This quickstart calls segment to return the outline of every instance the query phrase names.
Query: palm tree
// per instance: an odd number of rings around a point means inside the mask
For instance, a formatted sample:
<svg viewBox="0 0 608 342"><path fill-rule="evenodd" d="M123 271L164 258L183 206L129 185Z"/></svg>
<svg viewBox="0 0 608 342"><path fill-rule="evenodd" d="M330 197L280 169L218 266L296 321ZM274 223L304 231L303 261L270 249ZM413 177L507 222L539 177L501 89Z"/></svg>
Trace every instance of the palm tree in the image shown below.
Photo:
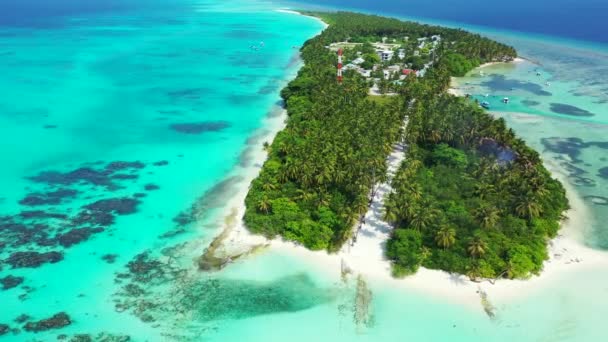
<svg viewBox="0 0 608 342"><path fill-rule="evenodd" d="M433 142L434 143L436 143L440 141L442 136L440 131L437 129L432 129L429 134L429 140Z"/></svg>
<svg viewBox="0 0 608 342"><path fill-rule="evenodd" d="M540 205L537 201L535 197L532 193L529 193L525 196L521 196L518 200L515 210L518 215L523 218L533 219L539 217L542 212L542 209Z"/></svg>
<svg viewBox="0 0 608 342"><path fill-rule="evenodd" d="M341 183L345 180L346 176L346 172L343 170L339 170L335 172L334 172L333 176L334 178L334 182L337 183Z"/></svg>
<svg viewBox="0 0 608 342"><path fill-rule="evenodd" d="M485 205L480 207L475 210L474 215L477 220L483 228L491 228L495 226L500 218L500 211L496 208L491 206Z"/></svg>
<svg viewBox="0 0 608 342"><path fill-rule="evenodd" d="M319 192L317 196L317 207L328 206L329 206L329 195L325 192L321 191L323 192Z"/></svg>
<svg viewBox="0 0 608 342"><path fill-rule="evenodd" d="M267 197L265 195L258 203L258 209L263 212L267 214L271 211L271 203Z"/></svg>
<svg viewBox="0 0 608 342"><path fill-rule="evenodd" d="M484 199L491 195L495 193L495 189L494 185L487 183L483 182L485 183L480 183L475 186L475 193L480 199Z"/></svg>
<svg viewBox="0 0 608 342"><path fill-rule="evenodd" d="M289 180L289 178L285 171L283 170L284 171L279 171L279 173L277 177L277 180L281 183L287 183Z"/></svg>
<svg viewBox="0 0 608 342"><path fill-rule="evenodd" d="M313 194L305 191L301 189L297 189L296 191L297 195L294 199L303 201L307 201L313 198L314 196Z"/></svg>
<svg viewBox="0 0 608 342"><path fill-rule="evenodd" d="M276 187L273 183L269 182L267 182L263 184L262 187L264 191L270 191L276 189Z"/></svg>
<svg viewBox="0 0 608 342"><path fill-rule="evenodd" d="M466 273L466 275L471 281L478 282L478 279L481 275L481 273L478 265L474 265L470 267Z"/></svg>
<svg viewBox="0 0 608 342"><path fill-rule="evenodd" d="M411 211L411 216L408 220L412 228L418 231L423 231L430 227L434 220L437 214L437 210L432 208L424 207L419 207L407 206Z"/></svg>
<svg viewBox="0 0 608 342"><path fill-rule="evenodd" d="M421 199L422 195L422 193L419 185L418 185L414 183L408 183L407 189L408 193L409 196L413 199L417 201Z"/></svg>
<svg viewBox="0 0 608 342"><path fill-rule="evenodd" d="M299 167L297 162L296 162L292 159L288 159L284 166L284 173L291 179L295 179L297 176L299 172Z"/></svg>
<svg viewBox="0 0 608 342"><path fill-rule="evenodd" d="M487 246L485 242L480 238L476 236L469 244L467 250L472 257L476 258L481 256L486 253Z"/></svg>
<svg viewBox="0 0 608 342"><path fill-rule="evenodd" d="M456 230L453 228L449 226L442 226L437 232L435 237L435 241L437 245L446 249L452 246L456 241Z"/></svg>

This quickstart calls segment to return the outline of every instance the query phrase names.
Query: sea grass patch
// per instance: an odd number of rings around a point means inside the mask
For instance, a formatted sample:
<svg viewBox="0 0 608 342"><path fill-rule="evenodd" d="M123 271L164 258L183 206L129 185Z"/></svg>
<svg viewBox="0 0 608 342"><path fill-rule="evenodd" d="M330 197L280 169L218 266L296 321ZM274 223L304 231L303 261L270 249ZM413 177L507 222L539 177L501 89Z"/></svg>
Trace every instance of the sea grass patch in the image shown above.
<svg viewBox="0 0 608 342"><path fill-rule="evenodd" d="M64 220L68 218L68 215L64 214L49 212L48 212L41 210L33 210L31 211L23 211L19 213L19 216L25 219L57 219Z"/></svg>
<svg viewBox="0 0 608 342"><path fill-rule="evenodd" d="M11 254L4 262L9 265L14 269L19 268L37 268L45 264L49 263L53 264L63 260L63 253L55 251L45 252L43 253L39 252L29 251L27 252L16 252Z"/></svg>
<svg viewBox="0 0 608 342"><path fill-rule="evenodd" d="M110 213L114 213L120 215L128 215L137 212L137 207L140 203L140 200L125 197L123 198L117 198L103 199L87 205L84 208L88 209L94 212Z"/></svg>
<svg viewBox="0 0 608 342"><path fill-rule="evenodd" d="M66 327L72 323L70 316L64 312L60 312L50 317L36 321L31 321L26 323L23 328L27 331L32 332L39 332L56 329L60 329Z"/></svg>
<svg viewBox="0 0 608 342"><path fill-rule="evenodd" d="M118 171L120 171L132 169L142 169L146 166L143 162L137 161L132 162L122 161L116 161L110 163L106 165L105 169L113 172Z"/></svg>
<svg viewBox="0 0 608 342"><path fill-rule="evenodd" d="M603 206L608 206L608 197L591 195L592 196L585 196L584 199L591 201L593 204Z"/></svg>
<svg viewBox="0 0 608 342"><path fill-rule="evenodd" d="M214 90L210 88L184 88L186 89L181 89L167 92L167 96L175 100L183 100L181 99L190 100L195 100L200 99L214 92Z"/></svg>
<svg viewBox="0 0 608 342"><path fill-rule="evenodd" d="M147 191L154 191L160 189L160 186L159 186L155 184L149 183L144 186L144 189Z"/></svg>
<svg viewBox="0 0 608 342"><path fill-rule="evenodd" d="M187 271L172 264L153 257L149 252L138 255L126 265L127 272L117 274L115 281L123 285L115 295L115 309L120 312L129 311L144 322L156 322L161 317L170 313L191 315L197 322L206 323L222 319L241 319L276 313L302 311L334 300L335 293L324 288L319 287L305 274L284 277L270 282L247 280L217 279L197 276L192 277ZM173 284L171 293L165 294L167 284Z"/></svg>
<svg viewBox="0 0 608 342"><path fill-rule="evenodd" d="M16 287L22 284L25 278L20 276L16 276L8 275L0 279L0 285L2 285L2 290L8 290Z"/></svg>
<svg viewBox="0 0 608 342"><path fill-rule="evenodd" d="M109 264L113 264L116 260L118 258L118 254L105 254L100 258L104 261Z"/></svg>
<svg viewBox="0 0 608 342"><path fill-rule="evenodd" d="M560 114L578 117L592 117L596 115L581 108L571 105L559 103L550 103L550 110L555 113Z"/></svg>
<svg viewBox="0 0 608 342"><path fill-rule="evenodd" d="M19 204L27 206L57 205L62 203L66 199L71 199L76 197L79 192L75 190L71 189L60 189L44 193L36 193L28 194L26 197L19 201Z"/></svg>
<svg viewBox="0 0 608 342"><path fill-rule="evenodd" d="M178 123L170 125L171 129L179 133L195 135L200 134L207 132L218 132L230 127L230 123L225 121L208 121L204 122Z"/></svg>
<svg viewBox="0 0 608 342"><path fill-rule="evenodd" d="M608 179L608 167L603 167L598 170L598 176L604 179Z"/></svg>
<svg viewBox="0 0 608 342"><path fill-rule="evenodd" d="M531 100L521 100L522 104L527 105L525 106L532 107L537 106L541 104L539 101Z"/></svg>
<svg viewBox="0 0 608 342"><path fill-rule="evenodd" d="M57 238L59 244L64 247L67 248L85 241L89 239L92 235L100 233L104 231L104 229L99 227L93 228L86 227L84 228L75 228L65 233L59 235Z"/></svg>
<svg viewBox="0 0 608 342"><path fill-rule="evenodd" d="M483 86L493 90L496 92L506 92L514 90L524 90L534 94L538 96L550 96L553 94L551 92L544 90L542 86L532 82L522 81L508 78L504 75L492 74L489 79L480 83Z"/></svg>
<svg viewBox="0 0 608 342"><path fill-rule="evenodd" d="M132 172L129 177L124 175L125 171L135 172L144 168L146 165L139 161L130 162L126 161L115 161L109 163L104 167L100 168L96 167L99 163L95 163L90 166L85 166L66 172L52 170L48 171L44 171L35 176L29 177L30 180L36 183L43 183L52 186L66 186L82 184L87 184L105 187L110 190L114 190L120 188L116 181L136 178Z"/></svg>

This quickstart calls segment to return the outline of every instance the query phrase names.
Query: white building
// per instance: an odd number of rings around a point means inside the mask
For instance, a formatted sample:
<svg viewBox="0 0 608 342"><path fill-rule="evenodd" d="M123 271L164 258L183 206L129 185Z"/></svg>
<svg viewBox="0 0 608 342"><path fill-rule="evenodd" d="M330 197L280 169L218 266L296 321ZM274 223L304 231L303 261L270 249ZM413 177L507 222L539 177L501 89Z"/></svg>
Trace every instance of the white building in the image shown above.
<svg viewBox="0 0 608 342"><path fill-rule="evenodd" d="M404 59L406 55L405 54L405 49L399 49L398 52L398 58L400 59Z"/></svg>
<svg viewBox="0 0 608 342"><path fill-rule="evenodd" d="M402 68L400 65L391 65L393 66L389 66L387 69L390 73L394 73L399 72L403 69Z"/></svg>
<svg viewBox="0 0 608 342"><path fill-rule="evenodd" d="M371 77L371 70L365 70L361 68L359 68L358 72L364 77L368 78Z"/></svg>
<svg viewBox="0 0 608 342"><path fill-rule="evenodd" d="M391 60L394 54L394 52L389 50L380 50L382 51L378 51L378 55L382 61L387 61Z"/></svg>
<svg viewBox="0 0 608 342"><path fill-rule="evenodd" d="M353 63L351 64L359 65L366 61L363 58L359 57L357 58L351 62Z"/></svg>

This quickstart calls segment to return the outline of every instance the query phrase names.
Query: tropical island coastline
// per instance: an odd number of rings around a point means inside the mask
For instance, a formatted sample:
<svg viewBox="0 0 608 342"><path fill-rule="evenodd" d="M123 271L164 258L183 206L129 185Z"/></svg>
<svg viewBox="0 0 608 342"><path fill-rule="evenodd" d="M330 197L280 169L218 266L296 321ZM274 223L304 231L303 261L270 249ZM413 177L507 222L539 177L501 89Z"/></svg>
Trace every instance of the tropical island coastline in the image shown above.
<svg viewBox="0 0 608 342"><path fill-rule="evenodd" d="M298 256L331 273L337 273L344 270L345 265L354 272L360 273L382 281L419 289L426 292L444 294L447 298L469 304L474 299L478 299L478 289L479 283L468 279L469 277L453 274L440 270L431 270L421 267L415 275L402 279L391 278L390 263L384 256L383 246L388 235L362 236L352 249L348 244L337 244L332 247L328 244L318 248L320 246L311 246L322 251L312 251L302 246L302 241L296 243L279 239L270 240L259 235L253 235L241 220L235 222L230 220L230 234L224 239L223 255L238 254L234 252L263 245L280 252ZM491 290L493 296L507 297L514 296L531 288L530 284L544 282L559 271L567 271L566 265L571 263L567 259L585 259L585 266L600 260L594 251L579 244L571 237L572 231L583 222L585 215L579 215L584 208L581 203L568 192L572 208L568 213L569 218L563 224L563 236L558 236L550 242L549 261L541 260L540 267L544 267L543 276L524 281L508 280L492 282ZM245 197L246 193L235 198L232 215L238 217L248 209L241 204ZM259 206L259 201L250 202L248 206L259 212L265 210ZM389 147L384 149L387 158L398 139L393 139ZM391 167L390 157L388 164L383 166L385 171ZM261 154L257 154L256 160L265 161ZM347 235L342 236L343 242L351 238ZM333 250L334 254L328 254L325 249ZM376 182L371 182L370 190ZM483 282L484 286L491 283ZM388 180L384 177L381 181ZM289 99L287 102L289 111ZM349 228L347 233L352 232Z"/></svg>

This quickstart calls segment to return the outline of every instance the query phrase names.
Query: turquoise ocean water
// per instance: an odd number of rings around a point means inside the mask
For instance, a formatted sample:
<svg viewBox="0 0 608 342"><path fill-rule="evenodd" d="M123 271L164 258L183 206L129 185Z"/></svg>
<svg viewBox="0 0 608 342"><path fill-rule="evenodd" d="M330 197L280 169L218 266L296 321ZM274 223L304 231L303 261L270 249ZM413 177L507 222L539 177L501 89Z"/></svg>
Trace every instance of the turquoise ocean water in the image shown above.
<svg viewBox="0 0 608 342"><path fill-rule="evenodd" d="M31 339L54 340L56 335L108 331L157 340L158 333L132 315L116 313L114 294L122 288L116 276L134 256L146 251L158 256L163 248L196 238L212 237L215 231L201 223L212 218L222 191L221 184L236 166L247 162L240 157L253 135L261 129L265 118L277 110L280 89L299 67L296 47L321 30L321 24L308 18L278 13L264 3L233 1L199 1L192 5L179 4L174 9L141 7L100 12L81 12L54 18L43 24L0 27L0 147L3 159L0 171L0 259L15 261L0 265L0 277L24 277L20 286L0 291L0 322L13 329L24 330L15 319L24 313L33 321L64 311L75 321L70 327L45 334L9 333L0 339L23 341Z"/></svg>
<svg viewBox="0 0 608 342"><path fill-rule="evenodd" d="M135 341L375 341L379 340L462 341L596 341L604 338L603 320L608 314L608 275L600 270L582 268L564 275L545 288L510 301L496 302L497 318L490 320L477 303L465 306L420 292L369 281L372 298L367 321L355 320L356 283L340 281L338 270L325 270L300 259L271 250L234 263L218 274L196 272L195 258L218 231L226 204L238 189L240 172L252 163L243 152L260 144L266 118L277 116L280 87L298 70L297 47L321 30L321 24L308 18L276 12L277 3L209 0L170 9L107 10L102 13L82 12L56 18L51 25L0 27L0 142L4 161L0 173L0 209L0 277L24 277L21 285L0 291L0 322L14 330L0 337L0 341L54 341L60 334L129 335ZM488 94L494 110L539 151L555 171L562 173L575 192L585 200L593 223L583 229L586 243L599 249L608 248L607 207L600 205L608 193L608 182L601 168L607 167L608 97L607 93L608 53L600 47L552 39L485 30L486 34L515 45L531 62L490 67L458 82L478 98ZM65 328L35 333L22 331L26 322L47 318L59 312L66 312L74 322ZM503 107L498 100L508 95L513 102Z"/></svg>

